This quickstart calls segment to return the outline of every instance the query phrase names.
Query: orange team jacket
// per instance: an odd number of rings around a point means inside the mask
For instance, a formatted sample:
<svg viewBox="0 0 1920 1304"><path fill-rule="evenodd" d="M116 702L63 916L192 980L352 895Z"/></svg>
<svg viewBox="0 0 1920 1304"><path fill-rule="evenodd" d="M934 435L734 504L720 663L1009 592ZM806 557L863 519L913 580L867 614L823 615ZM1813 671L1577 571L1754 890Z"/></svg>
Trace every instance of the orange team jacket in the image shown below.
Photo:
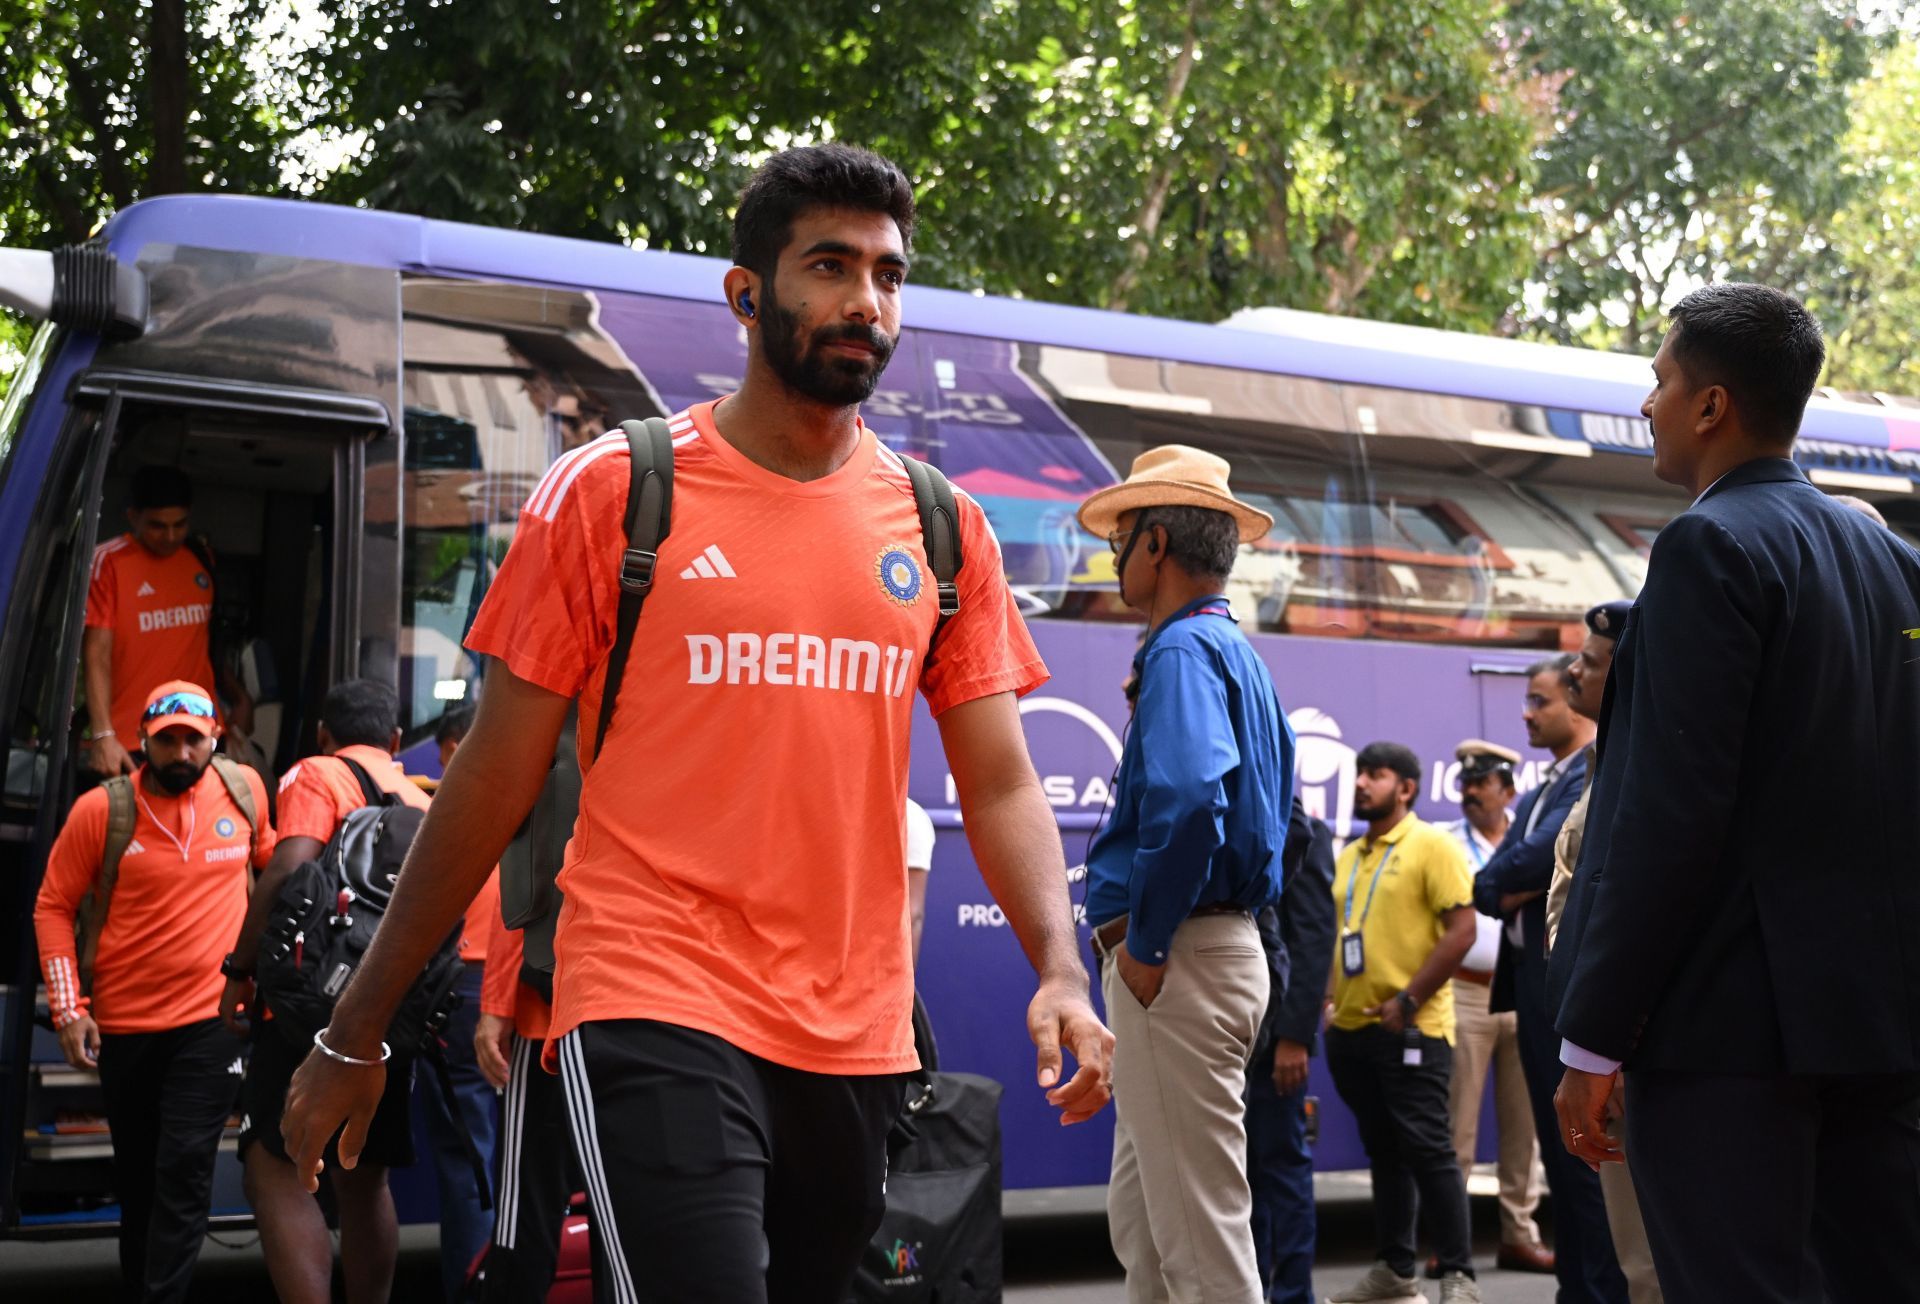
<svg viewBox="0 0 1920 1304"><path fill-rule="evenodd" d="M342 748L333 756L312 756L299 761L282 776L279 789L279 832L282 837L305 836L325 843L347 814L365 804L358 782L339 757L348 757L363 767L381 791L397 794L405 804L422 810L429 805L429 796L407 776L402 766L383 748L356 744ZM482 962L486 954L486 917L498 913L497 871L487 881L466 913L460 950L463 961Z"/></svg>
<svg viewBox="0 0 1920 1304"><path fill-rule="evenodd" d="M978 503L958 492L963 554L959 613L946 625L934 660L925 657L938 612L911 485L901 460L862 427L854 453L834 472L803 484L762 469L724 440L706 403L674 417L674 517L625 675L631 696L585 773L579 815L560 873L552 1038L561 1039L584 1021L647 1018L710 1033L749 1053L804 1072L886 1074L915 1067L904 813L911 722L916 690L935 716L972 700L1034 689L1047 675L1005 581L998 544ZM596 720L618 603L629 460L625 435L617 432L562 457L536 488L466 642L472 652L498 658L515 676L580 702L580 719Z"/></svg>
<svg viewBox="0 0 1920 1304"><path fill-rule="evenodd" d="M140 747L140 712L154 687L178 678L215 690L209 651L209 623L213 598L212 579L190 548L183 547L163 561L127 534L100 544L94 553L85 619L86 626L112 632L110 720L122 745L133 751Z"/></svg>
<svg viewBox="0 0 1920 1304"><path fill-rule="evenodd" d="M547 1037L551 1016L551 1007L539 994L520 980L524 951L522 931L507 929L497 908L489 920L485 965L482 982L481 1013L510 1020L518 1036L528 1041L541 1042Z"/></svg>
<svg viewBox="0 0 1920 1304"><path fill-rule="evenodd" d="M102 1033L166 1031L217 1017L224 980L218 969L238 934L247 910L249 865L264 867L276 843L263 782L251 769L246 773L262 823L249 858L247 822L210 766L190 791L175 798L154 792L144 783L145 767L135 773L136 821L133 840L124 854L97 951L91 999L80 992L74 932L77 907L96 880L105 846L108 805L105 788L93 788L78 799L52 850L36 902L35 929L55 1026L64 1026L90 1009Z"/></svg>

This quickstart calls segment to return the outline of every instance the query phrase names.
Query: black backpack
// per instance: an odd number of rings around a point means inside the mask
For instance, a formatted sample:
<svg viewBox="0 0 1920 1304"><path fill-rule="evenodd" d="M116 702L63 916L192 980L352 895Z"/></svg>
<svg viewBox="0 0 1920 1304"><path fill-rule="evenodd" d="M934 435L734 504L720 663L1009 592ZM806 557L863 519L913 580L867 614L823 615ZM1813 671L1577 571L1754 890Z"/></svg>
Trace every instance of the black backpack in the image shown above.
<svg viewBox="0 0 1920 1304"><path fill-rule="evenodd" d="M556 880L577 816L582 780L578 762L577 711L569 714L546 782L531 813L501 857L499 879L503 920L507 928L523 930L524 952L521 980L551 1000L552 941L562 899ZM631 453L630 483L624 522L627 541L621 572L621 593L594 743L595 753L611 726L637 622L652 584L659 546L671 529L673 446L668 422L656 418L621 422ZM911 481L940 610L924 664L933 664L940 635L959 607L957 576L963 563L958 510L953 490L941 471L916 459L899 454Z"/></svg>
<svg viewBox="0 0 1920 1304"><path fill-rule="evenodd" d="M856 1304L998 1304L1003 1288L1002 1152L999 1113L1001 1083L979 1075L939 1071L937 1046L923 1005L916 992L913 1029L922 1069L909 1077L907 1108L890 1138L885 1211L879 1227L863 1251L850 1296Z"/></svg>
<svg viewBox="0 0 1920 1304"><path fill-rule="evenodd" d="M394 882L425 814L380 789L362 767L346 757L335 757L350 767L367 804L347 814L316 860L298 866L278 888L256 968L260 1000L273 1017L271 1023L304 1051L330 1019L337 999L360 964L389 903ZM459 998L453 990L460 972L459 941L462 928L457 924L410 986L388 1028L385 1038L396 1056L409 1057L438 1050L436 1037Z"/></svg>

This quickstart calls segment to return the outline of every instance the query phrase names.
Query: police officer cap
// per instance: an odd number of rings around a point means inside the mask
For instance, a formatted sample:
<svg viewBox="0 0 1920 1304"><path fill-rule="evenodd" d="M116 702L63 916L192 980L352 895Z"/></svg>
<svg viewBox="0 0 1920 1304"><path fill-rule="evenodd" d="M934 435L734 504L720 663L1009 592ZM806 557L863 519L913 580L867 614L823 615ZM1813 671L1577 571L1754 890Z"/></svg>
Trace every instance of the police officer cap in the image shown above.
<svg viewBox="0 0 1920 1304"><path fill-rule="evenodd" d="M1456 757L1461 763L1460 777L1464 780L1476 778L1505 769L1509 773L1522 759L1519 753L1506 747L1479 739L1468 739L1456 747Z"/></svg>
<svg viewBox="0 0 1920 1304"><path fill-rule="evenodd" d="M1626 600L1616 600L1597 605L1586 613L1585 622L1591 632L1607 639L1617 641L1623 629L1632 604Z"/></svg>

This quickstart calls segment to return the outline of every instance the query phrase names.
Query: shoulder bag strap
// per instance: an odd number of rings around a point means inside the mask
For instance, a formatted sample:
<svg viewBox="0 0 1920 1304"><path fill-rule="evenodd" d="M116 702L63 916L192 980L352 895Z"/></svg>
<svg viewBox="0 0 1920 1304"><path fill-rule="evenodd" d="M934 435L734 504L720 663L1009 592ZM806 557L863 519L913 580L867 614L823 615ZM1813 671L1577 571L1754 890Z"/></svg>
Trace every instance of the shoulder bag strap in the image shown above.
<svg viewBox="0 0 1920 1304"><path fill-rule="evenodd" d="M672 436L667 422L657 417L643 421L626 420L620 424L628 439L630 451L630 481L625 518L627 544L620 573L621 594L617 611L615 640L609 654L592 754L596 757L612 721L637 622L653 582L659 545L668 535L671 523L673 463Z"/></svg>

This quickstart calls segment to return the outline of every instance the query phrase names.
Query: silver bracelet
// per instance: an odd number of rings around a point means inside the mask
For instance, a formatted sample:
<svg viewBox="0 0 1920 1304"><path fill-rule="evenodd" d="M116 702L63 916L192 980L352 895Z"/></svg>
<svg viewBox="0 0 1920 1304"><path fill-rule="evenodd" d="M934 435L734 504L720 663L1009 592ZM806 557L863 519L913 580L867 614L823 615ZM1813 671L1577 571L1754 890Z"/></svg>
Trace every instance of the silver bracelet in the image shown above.
<svg viewBox="0 0 1920 1304"><path fill-rule="evenodd" d="M313 1040L315 1047L327 1057L341 1063L358 1067L376 1067L384 1065L390 1058L391 1050L387 1042L381 1041L381 1054L378 1060L358 1058L342 1054L331 1047L324 1041L324 1028L315 1032Z"/></svg>

